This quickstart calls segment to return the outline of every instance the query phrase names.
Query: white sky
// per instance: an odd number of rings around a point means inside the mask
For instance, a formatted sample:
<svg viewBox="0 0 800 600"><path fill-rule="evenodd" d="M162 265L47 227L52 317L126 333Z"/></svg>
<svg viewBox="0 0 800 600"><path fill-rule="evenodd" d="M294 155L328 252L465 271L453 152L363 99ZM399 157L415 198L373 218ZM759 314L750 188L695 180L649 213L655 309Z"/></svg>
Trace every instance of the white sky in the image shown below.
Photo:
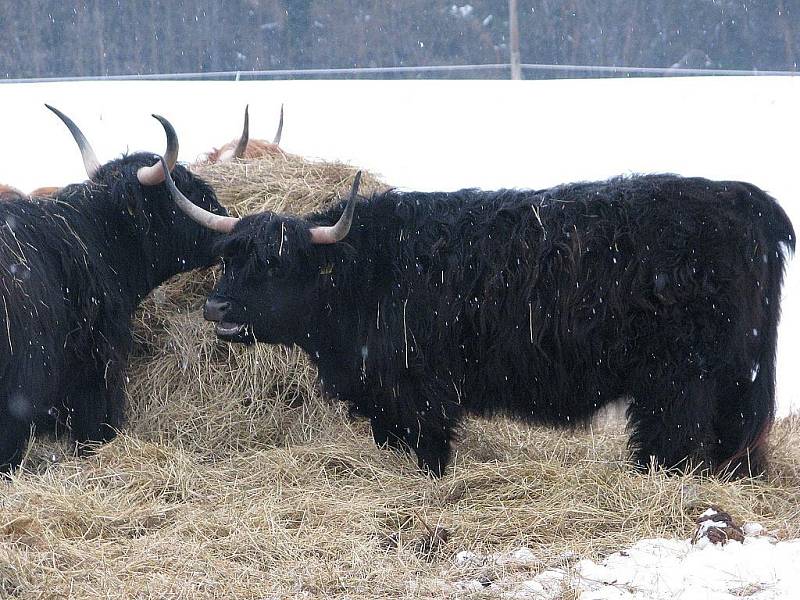
<svg viewBox="0 0 800 600"><path fill-rule="evenodd" d="M173 123L181 141L181 159L190 162L202 153L239 135L244 105L250 103L251 137L273 138L281 102L286 110L282 148L309 157L342 160L378 173L390 184L410 189L428 190L467 187L543 187L570 181L596 179L631 172L665 172L750 181L776 196L800 232L800 211L798 173L800 129L800 79L772 77L683 78L528 81L336 81L194 82L113 82L0 84L0 165L0 181L27 191L43 185L61 185L86 178L78 152L65 127L42 105L49 102L72 117L88 137L102 162L129 150L164 151L163 129L149 114L160 113ZM778 399L781 414L800 407L800 368L794 363L800 356L800 265L791 262L785 287L778 359Z"/></svg>

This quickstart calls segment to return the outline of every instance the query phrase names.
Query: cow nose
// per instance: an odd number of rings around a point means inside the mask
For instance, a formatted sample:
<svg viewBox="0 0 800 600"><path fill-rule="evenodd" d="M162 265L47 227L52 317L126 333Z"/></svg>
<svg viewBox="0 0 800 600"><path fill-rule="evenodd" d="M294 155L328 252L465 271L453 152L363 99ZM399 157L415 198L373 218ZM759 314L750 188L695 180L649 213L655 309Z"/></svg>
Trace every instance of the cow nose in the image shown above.
<svg viewBox="0 0 800 600"><path fill-rule="evenodd" d="M219 322L223 320L224 315L230 306L230 302L217 300L216 299L208 298L204 306L204 318L209 321Z"/></svg>

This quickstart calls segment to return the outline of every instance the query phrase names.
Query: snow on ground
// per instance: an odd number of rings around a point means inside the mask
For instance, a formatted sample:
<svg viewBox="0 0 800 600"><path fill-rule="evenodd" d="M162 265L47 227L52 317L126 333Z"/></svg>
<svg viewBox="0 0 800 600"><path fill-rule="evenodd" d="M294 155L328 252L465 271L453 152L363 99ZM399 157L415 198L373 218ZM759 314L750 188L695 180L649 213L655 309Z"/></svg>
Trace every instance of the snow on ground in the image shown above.
<svg viewBox="0 0 800 600"><path fill-rule="evenodd" d="M564 589L573 589L580 600L733 600L745 597L755 600L796 599L800 589L800 572L796 569L800 556L800 540L779 541L759 530L759 526L753 523L744 529L755 532L746 536L743 542L731 541L724 545L714 544L705 539L696 544L689 540L643 539L629 548L613 554L600 561L574 559L569 567L538 570L534 554L525 547L510 553L483 557L470 552L459 552L454 561L456 568L467 570L489 564L512 565L518 569L516 575L492 581L483 578L466 578L456 581L452 587L459 592L483 592L489 596L512 600L555 600L563 597ZM522 574L526 567L537 574L528 578Z"/></svg>

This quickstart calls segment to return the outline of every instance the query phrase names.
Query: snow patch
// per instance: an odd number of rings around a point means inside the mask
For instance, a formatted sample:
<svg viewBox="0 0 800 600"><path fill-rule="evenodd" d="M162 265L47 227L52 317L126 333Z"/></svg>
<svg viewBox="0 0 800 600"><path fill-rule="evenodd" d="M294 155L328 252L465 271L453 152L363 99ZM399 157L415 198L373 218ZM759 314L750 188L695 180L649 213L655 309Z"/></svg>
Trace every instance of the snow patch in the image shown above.
<svg viewBox="0 0 800 600"><path fill-rule="evenodd" d="M758 523L745 523L741 529L745 534L744 541L729 540L724 545L712 543L707 537L702 537L700 543L693 543L693 539L643 539L626 549L612 554L600 561L581 559L571 567L548 568L535 574L536 565L541 563L529 548L483 556L474 552L465 550L456 554L454 561L459 568L484 567L488 565L515 565L517 569L502 569L503 577L490 581L471 577L451 584L455 589L464 592L482 591L507 600L555 600L562 597L566 589L574 590L579 600L707 600L735 600L746 597L756 600L786 600L797 598L800 587L800 571L795 567L800 561L800 540L777 541ZM726 519L717 517L722 513L715 510L704 513L698 529L708 522L707 528L730 526Z"/></svg>

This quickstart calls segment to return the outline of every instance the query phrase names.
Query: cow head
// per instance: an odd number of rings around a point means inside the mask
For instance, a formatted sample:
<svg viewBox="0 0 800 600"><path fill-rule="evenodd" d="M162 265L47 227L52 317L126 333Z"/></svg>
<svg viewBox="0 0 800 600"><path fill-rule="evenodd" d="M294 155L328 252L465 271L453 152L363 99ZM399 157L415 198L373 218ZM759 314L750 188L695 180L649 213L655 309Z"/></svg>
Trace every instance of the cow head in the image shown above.
<svg viewBox="0 0 800 600"><path fill-rule="evenodd" d="M207 301L204 310L205 319L216 322L216 333L222 339L233 342L302 343L314 333L308 330L312 308L320 305L319 296L324 287L320 282L320 278L332 285L329 275L333 262L341 259L332 247L347 236L351 227L361 173L356 175L349 198L342 214L333 226L315 225L305 219L268 212L247 216L240 219L211 214L188 201L172 183L165 164L164 170L168 186L177 203L186 214L206 227L225 234L215 245L223 260L223 275Z"/></svg>
<svg viewBox="0 0 800 600"><path fill-rule="evenodd" d="M89 180L85 183L69 185L57 192L57 200L75 204L92 202L97 212L95 219L104 221L108 237L116 242L111 251L119 254L115 258L128 269L141 273L150 288L179 272L212 264L216 259L213 249L213 242L218 235L211 230L199 226L181 211L176 211L168 190L164 183L164 173L157 155L145 152L134 153L101 165L87 139L71 119L55 108L48 106L68 127L79 147ZM167 146L164 159L171 174L170 183L179 187L193 205L219 217L226 214L210 186L177 163L179 143L174 128L164 117L154 115L166 132Z"/></svg>
<svg viewBox="0 0 800 600"><path fill-rule="evenodd" d="M239 158L252 159L280 153L279 145L282 133L284 114L283 105L281 109L278 127L272 143L262 140L249 138L249 104L245 110L243 131L239 139L227 143L217 149L212 150L206 157L206 161L212 163L224 162Z"/></svg>

